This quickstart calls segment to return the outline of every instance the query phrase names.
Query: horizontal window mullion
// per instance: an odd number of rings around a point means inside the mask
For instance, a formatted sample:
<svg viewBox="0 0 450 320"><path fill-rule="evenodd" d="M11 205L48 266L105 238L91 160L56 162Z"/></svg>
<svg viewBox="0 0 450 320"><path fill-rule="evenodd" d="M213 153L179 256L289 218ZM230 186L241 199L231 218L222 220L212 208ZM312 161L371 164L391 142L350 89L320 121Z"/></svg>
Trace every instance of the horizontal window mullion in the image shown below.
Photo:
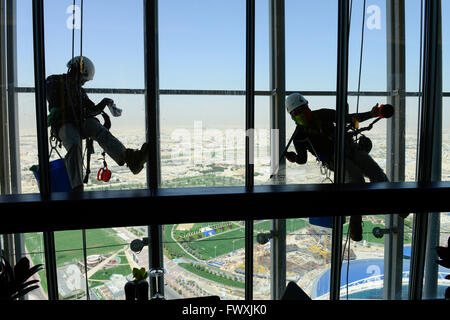
<svg viewBox="0 0 450 320"><path fill-rule="evenodd" d="M5 212L23 212L20 221L5 221L0 227L1 233L19 233L50 230L67 230L142 225L148 224L148 216L122 215L111 216L109 212L116 210L118 206L147 207L168 206L172 209L164 215L154 215L151 223L160 224L203 222L233 220L245 220L297 218L315 216L345 216L357 214L364 215L423 212L450 212L450 202L446 201L450 196L450 181L426 183L406 182L374 183L357 185L346 184L340 185L327 184L303 185L255 186L253 192L246 192L245 186L233 187L199 188L160 189L155 192L148 190L118 190L86 192L76 197L67 193L53 193L45 202L39 194L5 195L0 197L0 211ZM49 219L62 211L74 209L82 215L86 213L86 218L81 217L75 221L63 218L50 221L32 214L38 210L45 210ZM210 211L198 212L195 217L181 214L190 208L196 210L201 203L202 207L207 203L213 204L212 208L219 208L228 215L212 215ZM309 199L295 210L282 210L275 213L266 209L276 203L294 203L299 199ZM242 212L235 209L244 204L250 205L255 209L250 212ZM89 214L96 211L96 215Z"/></svg>
<svg viewBox="0 0 450 320"><path fill-rule="evenodd" d="M239 96L246 96L246 90L217 90L173 89L162 89L158 91L160 95L206 95ZM85 88L87 93L96 94L145 94L145 89L110 88ZM398 94L385 91L365 91L359 92L353 91L349 91L347 96L366 96L370 97L389 96L394 96ZM333 91L301 91L304 96L335 96L337 92ZM15 93L35 93L35 87L15 87ZM255 96L272 96L273 92L266 90L255 90ZM418 97L421 92L405 92L403 96L410 97ZM443 97L450 97L450 92L443 92ZM295 91L286 91L287 96Z"/></svg>

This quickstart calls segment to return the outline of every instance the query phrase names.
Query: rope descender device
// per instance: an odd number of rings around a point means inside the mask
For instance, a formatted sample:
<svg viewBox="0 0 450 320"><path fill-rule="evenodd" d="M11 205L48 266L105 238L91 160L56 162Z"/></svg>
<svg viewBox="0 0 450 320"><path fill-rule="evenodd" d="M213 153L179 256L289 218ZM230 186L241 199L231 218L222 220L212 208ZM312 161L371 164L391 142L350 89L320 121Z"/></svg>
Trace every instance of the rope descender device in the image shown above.
<svg viewBox="0 0 450 320"><path fill-rule="evenodd" d="M103 159L103 167L99 169L97 176L97 180L100 181L107 182L110 180L112 172L108 169L107 164L105 158L105 152L102 153L103 158L98 159L100 160Z"/></svg>

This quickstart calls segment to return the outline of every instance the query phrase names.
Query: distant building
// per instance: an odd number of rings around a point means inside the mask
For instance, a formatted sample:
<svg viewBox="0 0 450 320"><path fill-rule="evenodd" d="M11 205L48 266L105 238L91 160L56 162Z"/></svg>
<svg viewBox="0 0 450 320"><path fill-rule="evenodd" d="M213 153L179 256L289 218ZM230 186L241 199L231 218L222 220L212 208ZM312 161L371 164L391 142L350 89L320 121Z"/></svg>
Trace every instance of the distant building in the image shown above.
<svg viewBox="0 0 450 320"><path fill-rule="evenodd" d="M91 255L87 257L87 262L88 266L94 266L101 262L101 260L102 260L100 255Z"/></svg>
<svg viewBox="0 0 450 320"><path fill-rule="evenodd" d="M213 235L217 234L216 233L216 231L210 227L208 226L209 227L204 227L199 230L203 233L203 235L206 237Z"/></svg>
<svg viewBox="0 0 450 320"><path fill-rule="evenodd" d="M118 300L123 299L125 296L124 287L128 280L125 276L118 274L114 274L110 277L110 281L105 282L105 286L108 290L113 298L113 299Z"/></svg>
<svg viewBox="0 0 450 320"><path fill-rule="evenodd" d="M58 292L62 299L67 299L72 298L78 295L85 295L86 286L85 279L82 272L79 267L75 264L69 264L58 268L57 270L58 284Z"/></svg>

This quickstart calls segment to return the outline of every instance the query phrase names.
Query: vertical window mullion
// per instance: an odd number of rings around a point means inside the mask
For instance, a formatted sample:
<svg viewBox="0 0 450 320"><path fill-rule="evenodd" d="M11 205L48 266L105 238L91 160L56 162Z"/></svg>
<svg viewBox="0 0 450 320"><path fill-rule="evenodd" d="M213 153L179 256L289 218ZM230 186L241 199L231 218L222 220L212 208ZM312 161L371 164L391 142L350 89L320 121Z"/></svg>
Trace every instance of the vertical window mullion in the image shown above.
<svg viewBox="0 0 450 320"><path fill-rule="evenodd" d="M0 58L0 125L1 123L0 132L0 154L2 155L0 158L0 188L1 194L10 194L11 192L10 161L8 145L9 138L8 129L8 109L6 89L7 87L7 69L6 52L8 46L6 38L6 30L7 26L6 15L6 0L1 0L0 5L0 51L2 54Z"/></svg>
<svg viewBox="0 0 450 320"><path fill-rule="evenodd" d="M269 16L270 34L270 61L271 117L271 172L278 183L286 183L286 161L284 157L281 157L286 141L286 127L285 94L286 96L285 79L285 0L270 0ZM284 219L276 219L271 221L271 231L273 231L275 236L271 239L271 298L274 300L281 299L283 293L286 285L286 224Z"/></svg>
<svg viewBox="0 0 450 320"><path fill-rule="evenodd" d="M254 143L255 111L255 0L247 0L247 17L246 26L247 24L246 37L246 165L246 191L252 191L254 184Z"/></svg>
<svg viewBox="0 0 450 320"><path fill-rule="evenodd" d="M146 122L147 140L149 144L149 155L147 169L147 184L151 190L156 191L160 185L160 161L159 132L160 128L159 123L159 82L158 41L158 0L144 0L144 40L145 90Z"/></svg>
<svg viewBox="0 0 450 320"><path fill-rule="evenodd" d="M40 181L40 192L43 199L47 200L50 194L50 169L48 156L49 152L48 143L46 102L45 81L45 72L44 25L43 0L33 1L33 15L34 49L34 62L35 84L36 114L39 165Z"/></svg>
<svg viewBox="0 0 450 320"><path fill-rule="evenodd" d="M21 188L21 177L19 142L19 135L18 108L17 99L18 95L16 91L17 83L17 2L12 0L7 0L6 12L7 30L6 28L7 48L6 50L7 54L7 94L9 118L10 154L11 178L11 194L18 194L22 193Z"/></svg>
<svg viewBox="0 0 450 320"><path fill-rule="evenodd" d="M390 181L395 182L400 182L405 180L405 87L405 50L405 0L389 0L386 4L386 29L387 51L387 92L391 93L387 98L387 103L396 106L396 111L392 118L387 122L387 162L386 171ZM395 214L386 216L385 228L390 229L397 228L397 232L388 233L385 237L384 274L384 281L383 298L387 300L400 300L402 296L403 254L404 222L402 218ZM398 95L393 93L398 91Z"/></svg>
<svg viewBox="0 0 450 320"><path fill-rule="evenodd" d="M246 167L245 186L247 192L252 192L254 185L254 149L255 105L255 0L247 0L246 3L246 105L246 161L245 165ZM245 296L246 300L252 300L253 296L253 220L245 220Z"/></svg>
<svg viewBox="0 0 450 320"><path fill-rule="evenodd" d="M43 201L47 201L50 196L50 168L48 156L49 152L48 147L46 91L45 93L45 71L44 10L43 0L37 0L33 2L33 27L34 59L35 87L37 134L40 180L40 192ZM53 232L47 231L43 233L44 238L45 262L47 278L48 296L50 300L58 300L57 276L56 271L55 242Z"/></svg>
<svg viewBox="0 0 450 320"><path fill-rule="evenodd" d="M349 26L349 0L339 0L338 7L338 37L337 60L337 79L336 102L336 125L334 163L334 184L343 184L345 175L344 166L344 143L345 125L346 109L348 90L348 58L349 34L348 30ZM342 249L342 225L344 220L344 216L335 216L333 220L332 239L331 273L330 280L330 300L339 300L340 292L341 263Z"/></svg>
<svg viewBox="0 0 450 320"><path fill-rule="evenodd" d="M144 42L145 86L146 122L147 140L149 144L149 159L147 168L147 185L155 194L160 186L161 178L160 170L159 115L159 66L158 55L159 51L158 40L158 0L143 0L144 11ZM162 227L159 225L148 225L149 249L149 269L154 270L161 270L163 266L162 233ZM150 277L150 292L151 298L157 294L164 295L164 274L159 277ZM148 273L155 275L156 273Z"/></svg>
<svg viewBox="0 0 450 320"><path fill-rule="evenodd" d="M254 267L253 258L253 252L254 254L253 245L254 224L254 220L246 220L245 223L245 300L253 300L253 265Z"/></svg>
<svg viewBox="0 0 450 320"><path fill-rule="evenodd" d="M425 5L423 79L423 95L421 113L421 119L419 137L419 146L417 178L418 182L429 182L433 180L440 156L436 149L439 128L440 114L439 110L442 105L442 50L439 44L441 33L441 0L426 0ZM417 212L414 217L413 234L409 288L409 300L418 300L422 299L423 281L427 246L429 212Z"/></svg>
<svg viewBox="0 0 450 320"><path fill-rule="evenodd" d="M87 243L86 230L84 229L82 229L82 238L83 252L83 256L84 270L85 276L86 294L87 300L90 300L88 275L87 262Z"/></svg>

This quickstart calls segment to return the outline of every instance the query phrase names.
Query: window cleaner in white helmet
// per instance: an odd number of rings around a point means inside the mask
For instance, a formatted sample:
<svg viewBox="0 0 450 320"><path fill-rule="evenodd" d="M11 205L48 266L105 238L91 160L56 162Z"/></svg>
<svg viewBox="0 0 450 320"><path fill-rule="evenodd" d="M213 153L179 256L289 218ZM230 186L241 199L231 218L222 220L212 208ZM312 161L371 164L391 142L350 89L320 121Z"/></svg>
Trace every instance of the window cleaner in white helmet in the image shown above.
<svg viewBox="0 0 450 320"><path fill-rule="evenodd" d="M109 118L103 110L107 105L112 115L116 117L121 115L122 110L116 107L113 100L109 98L105 98L96 104L90 100L82 86L88 81L93 80L95 73L95 66L88 57L75 57L67 63L68 70L67 74L51 75L46 80L46 88L50 114L48 118L53 135L59 139L67 151L64 159L73 191L76 192L83 191L83 176L82 139L91 139L97 142L104 151L120 166L127 165L134 174L138 174L143 168L148 159L148 144L144 143L139 150L126 148L116 137L112 135L106 123L110 124ZM101 114L105 118L105 125L102 125L96 117Z"/></svg>
<svg viewBox="0 0 450 320"><path fill-rule="evenodd" d="M296 130L293 142L296 152L286 152L286 159L292 163L303 164L307 162L309 152L325 167L329 170L334 171L334 149L335 143L334 139L335 131L336 111L332 109L321 109L312 111L309 107L308 101L299 93L293 93L286 98L286 108L292 119L301 130ZM364 148L353 140L351 134L346 134L345 143L345 183L365 183L365 176L372 182L382 182L389 181L385 173L369 154L368 150ZM348 114L346 117L346 123L354 127L358 127L359 123L374 118L378 118L382 117L381 109L377 104L369 112L354 114ZM361 216L351 216L350 221L350 236L353 241L362 241L362 221Z"/></svg>

